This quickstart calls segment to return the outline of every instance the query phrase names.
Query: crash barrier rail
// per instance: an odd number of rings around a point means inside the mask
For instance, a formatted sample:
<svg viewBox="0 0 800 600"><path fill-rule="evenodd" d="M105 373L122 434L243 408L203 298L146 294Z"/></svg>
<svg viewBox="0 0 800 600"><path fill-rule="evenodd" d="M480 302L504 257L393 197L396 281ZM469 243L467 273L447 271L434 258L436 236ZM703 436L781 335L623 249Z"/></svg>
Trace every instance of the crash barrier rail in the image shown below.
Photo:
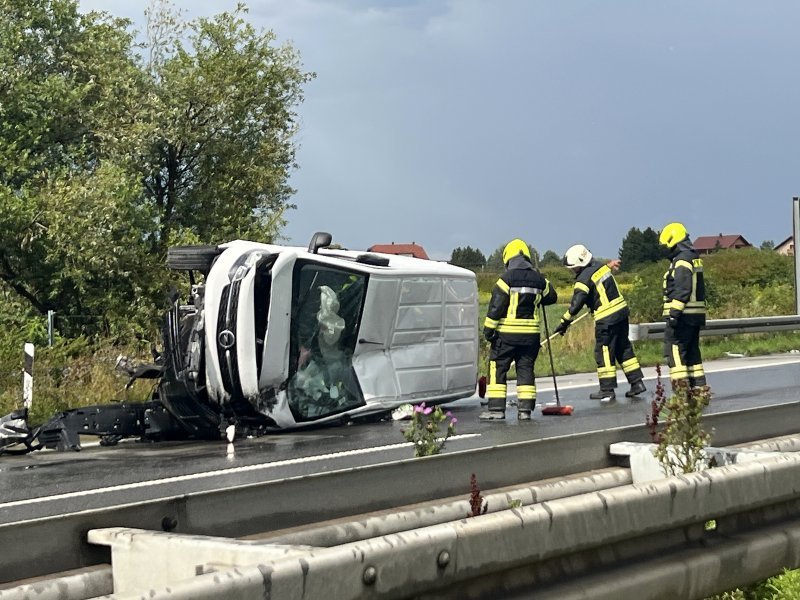
<svg viewBox="0 0 800 600"><path fill-rule="evenodd" d="M783 568L800 566L800 455L778 454L752 462L633 485L545 501L538 504L325 548L296 545L282 545L120 528L89 531L89 542L111 546L115 600L231 598L316 599L405 598L432 593L438 598L496 598L535 590L537 598L562 599L635 597L646 589L648 598L700 598L770 576Z"/></svg>
<svg viewBox="0 0 800 600"><path fill-rule="evenodd" d="M0 567L0 582L8 582L109 562L109 550L86 543L86 532L90 529L119 526L204 535L244 536L318 523L321 515L334 519L444 498L469 495L469 476L475 472L482 489L492 489L615 466L607 450L612 443L624 441L650 442L646 427L638 425L442 454L422 459L411 459L223 489L162 498L14 522L8 515L8 509L0 508L0 517L7 521L0 526L0 548L14 548L13 552L4 552ZM723 446L796 433L800 402L751 409L709 414L703 418L706 429L714 429L714 443Z"/></svg>
<svg viewBox="0 0 800 600"><path fill-rule="evenodd" d="M800 315L791 315L787 316L779 316L731 319L715 319L707 320L705 327L699 334L702 336L728 335L746 333L763 333L777 331L783 331L800 330ZM630 324L630 337L632 341L652 339L663 339L666 323L661 321L652 323Z"/></svg>

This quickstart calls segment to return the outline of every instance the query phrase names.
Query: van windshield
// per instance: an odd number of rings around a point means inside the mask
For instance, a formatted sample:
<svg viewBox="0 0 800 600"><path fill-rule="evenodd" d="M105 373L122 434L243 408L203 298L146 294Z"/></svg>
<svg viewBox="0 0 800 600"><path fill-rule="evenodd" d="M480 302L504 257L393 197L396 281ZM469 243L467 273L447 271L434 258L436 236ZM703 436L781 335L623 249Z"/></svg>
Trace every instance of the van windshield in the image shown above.
<svg viewBox="0 0 800 600"><path fill-rule="evenodd" d="M366 276L327 265L299 261L295 269L293 280L293 307L290 337L290 377L287 390L290 409L297 422L318 419L363 405L364 401L352 367L352 361L366 289Z"/></svg>

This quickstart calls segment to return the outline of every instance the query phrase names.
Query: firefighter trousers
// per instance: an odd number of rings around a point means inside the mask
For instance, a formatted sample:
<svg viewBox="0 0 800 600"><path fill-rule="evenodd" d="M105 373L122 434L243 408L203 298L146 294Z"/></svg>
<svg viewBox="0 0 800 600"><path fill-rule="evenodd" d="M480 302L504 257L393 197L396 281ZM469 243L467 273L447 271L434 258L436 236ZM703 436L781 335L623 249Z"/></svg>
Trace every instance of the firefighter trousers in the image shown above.
<svg viewBox="0 0 800 600"><path fill-rule="evenodd" d="M699 345L700 325L687 324L679 320L677 326L673 328L667 323L664 336L664 350L665 360L670 369L670 378L673 382L686 379L691 387L706 385L706 379Z"/></svg>
<svg viewBox="0 0 800 600"><path fill-rule="evenodd" d="M600 387L604 391L610 391L617 387L616 364L620 365L629 383L632 384L643 379L643 374L632 344L629 338L629 327L628 318L611 325L596 322L595 333L595 357Z"/></svg>
<svg viewBox="0 0 800 600"><path fill-rule="evenodd" d="M488 410L505 410L507 390L507 375L513 361L517 372L517 395L520 407L531 407L524 410L532 410L536 397L536 391L534 373L534 365L540 349L540 343L538 339L532 344L513 344L498 338L493 342L490 353L489 372L489 381L487 387Z"/></svg>

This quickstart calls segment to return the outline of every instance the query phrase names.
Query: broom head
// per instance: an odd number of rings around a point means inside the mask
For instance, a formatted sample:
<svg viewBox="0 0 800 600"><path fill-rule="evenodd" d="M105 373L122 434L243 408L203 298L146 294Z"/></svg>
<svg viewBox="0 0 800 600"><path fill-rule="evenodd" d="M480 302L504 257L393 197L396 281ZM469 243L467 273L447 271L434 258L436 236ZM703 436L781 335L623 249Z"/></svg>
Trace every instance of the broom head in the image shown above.
<svg viewBox="0 0 800 600"><path fill-rule="evenodd" d="M542 414L548 416L569 416L573 414L573 406L569 405L550 405L542 407Z"/></svg>

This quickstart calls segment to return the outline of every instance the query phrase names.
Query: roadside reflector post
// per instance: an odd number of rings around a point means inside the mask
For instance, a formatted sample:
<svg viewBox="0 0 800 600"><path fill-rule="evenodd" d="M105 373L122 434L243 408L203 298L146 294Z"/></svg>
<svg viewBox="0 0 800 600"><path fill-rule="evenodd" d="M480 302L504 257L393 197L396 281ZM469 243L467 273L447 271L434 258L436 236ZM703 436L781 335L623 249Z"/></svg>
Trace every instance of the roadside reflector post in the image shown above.
<svg viewBox="0 0 800 600"><path fill-rule="evenodd" d="M25 343L24 348L24 363L23 386L23 401L25 409L30 409L32 405L33 382L32 371L33 373L34 351L34 345L31 343Z"/></svg>
<svg viewBox="0 0 800 600"><path fill-rule="evenodd" d="M800 237L800 197L793 197L792 205L793 225L793 236L792 241L795 269L795 281L796 303L796 314L800 315L800 263L798 262L797 249L796 245Z"/></svg>
<svg viewBox="0 0 800 600"><path fill-rule="evenodd" d="M52 310L48 310L47 315L48 342L48 347L52 347L54 340L54 325L55 311Z"/></svg>

